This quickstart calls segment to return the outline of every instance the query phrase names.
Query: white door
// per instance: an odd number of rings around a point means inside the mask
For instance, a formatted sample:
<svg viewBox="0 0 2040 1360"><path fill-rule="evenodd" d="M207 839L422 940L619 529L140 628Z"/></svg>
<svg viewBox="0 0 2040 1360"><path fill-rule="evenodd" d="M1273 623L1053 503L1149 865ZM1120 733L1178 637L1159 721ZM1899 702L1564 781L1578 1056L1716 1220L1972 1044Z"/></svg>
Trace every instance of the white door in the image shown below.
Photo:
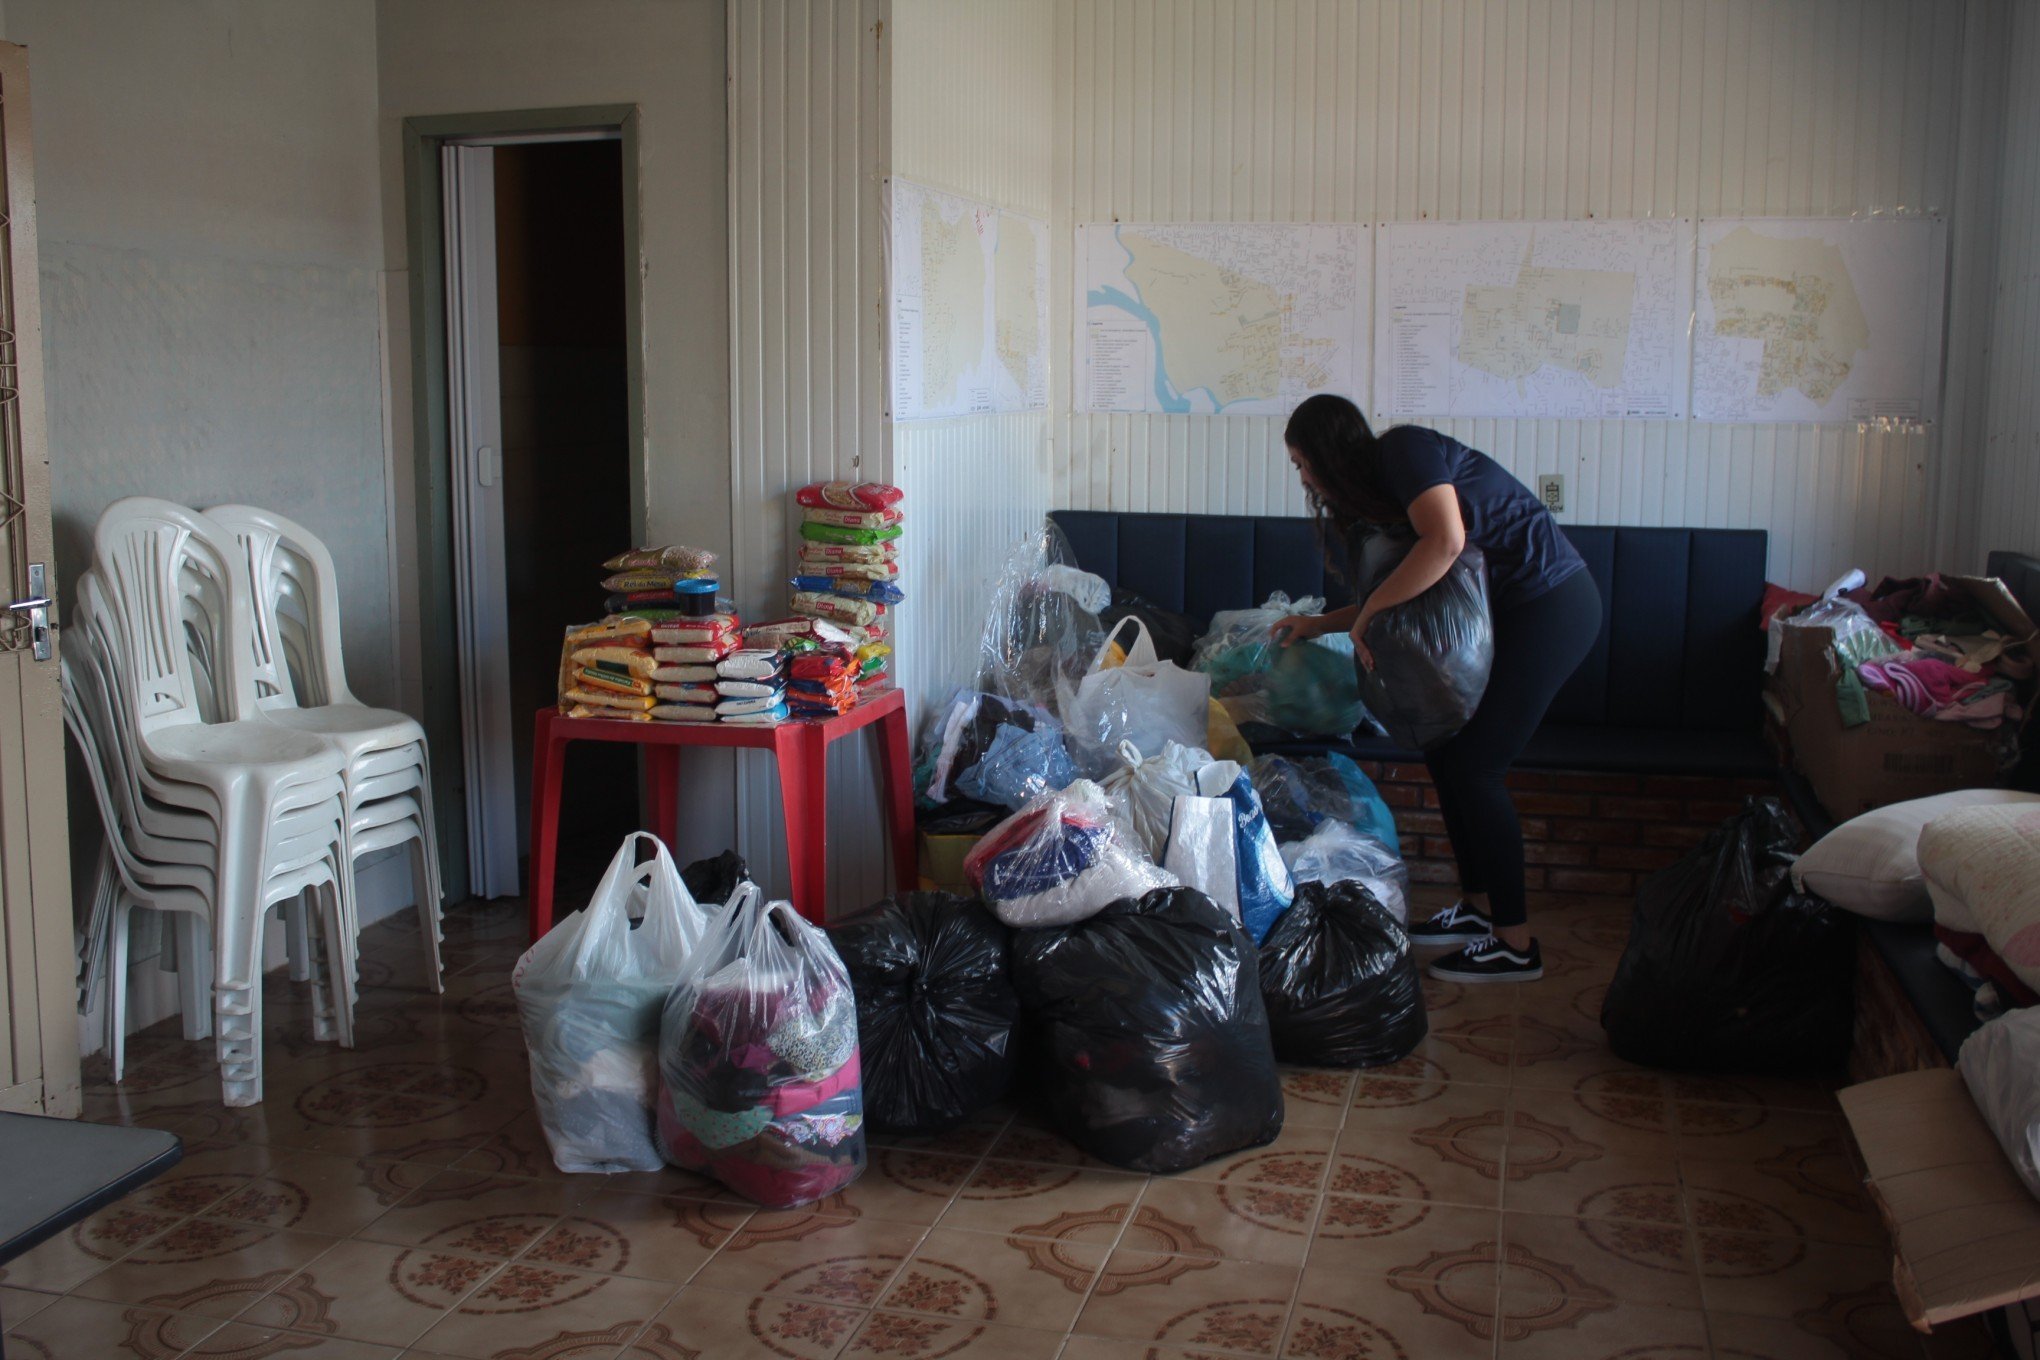
<svg viewBox="0 0 2040 1360"><path fill-rule="evenodd" d="M448 371L455 582L471 892L480 899L514 896L521 890L509 678L508 611L504 585L504 532L493 150L487 146L445 145L442 150L448 333Z"/></svg>
<svg viewBox="0 0 2040 1360"><path fill-rule="evenodd" d="M64 755L59 677L49 610L34 601L54 597L49 507L49 465L45 423L26 48L0 42L0 156L4 156L4 205L0 205L0 443L0 591L0 669L0 963L7 991L0 1009L0 1110L74 1116L80 1111L76 962L68 860Z"/></svg>

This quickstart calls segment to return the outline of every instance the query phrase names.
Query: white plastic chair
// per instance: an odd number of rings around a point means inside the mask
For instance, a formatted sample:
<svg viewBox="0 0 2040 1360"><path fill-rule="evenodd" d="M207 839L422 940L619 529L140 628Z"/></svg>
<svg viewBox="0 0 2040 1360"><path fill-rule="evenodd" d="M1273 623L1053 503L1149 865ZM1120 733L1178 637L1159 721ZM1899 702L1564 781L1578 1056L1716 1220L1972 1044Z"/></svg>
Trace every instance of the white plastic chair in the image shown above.
<svg viewBox="0 0 2040 1360"><path fill-rule="evenodd" d="M265 720L256 701L249 624L251 602L231 535L204 516L160 499L134 498L110 506L95 529L96 622L116 691L110 706L132 749L132 771L144 795L136 809L145 825L151 818L149 799L206 817L217 848L214 898L215 1032L226 1104L251 1105L262 1098L261 923L269 883L301 872L317 877L316 864L331 860L332 887L322 898L342 926L345 864L344 756L330 742ZM203 722L184 620L188 590L210 604L208 631L215 633L213 684L223 721ZM299 810L311 829L300 835L280 835L279 818ZM344 994L335 1007L343 1043L351 1039L351 1017Z"/></svg>
<svg viewBox="0 0 2040 1360"><path fill-rule="evenodd" d="M429 987L442 991L442 890L432 806L428 747L423 727L403 713L361 705L347 685L342 647L337 577L329 550L313 533L279 514L252 506L228 505L208 509L207 516L237 537L251 589L251 655L260 710L273 722L332 741L345 753L348 838L341 895L347 946L339 961L341 984L350 1007L357 995L359 914L352 865L363 854L407 844L412 848L414 886ZM384 806L397 795L409 795L401 806Z"/></svg>

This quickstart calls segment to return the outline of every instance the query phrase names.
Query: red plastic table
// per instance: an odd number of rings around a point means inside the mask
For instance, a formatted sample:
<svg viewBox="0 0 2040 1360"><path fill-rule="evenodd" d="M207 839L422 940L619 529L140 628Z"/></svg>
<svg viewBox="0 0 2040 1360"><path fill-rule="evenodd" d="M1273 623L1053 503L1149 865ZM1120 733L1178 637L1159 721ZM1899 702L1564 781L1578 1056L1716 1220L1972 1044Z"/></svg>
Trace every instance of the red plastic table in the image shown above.
<svg viewBox="0 0 2040 1360"><path fill-rule="evenodd" d="M649 830L670 842L677 830L680 753L685 747L771 750L777 764L788 847L791 901L804 918L823 923L827 812L826 757L828 745L871 726L878 725L886 812L898 888L904 892L917 886L911 757L904 693L895 690L873 698L844 715L818 721L791 721L774 726L653 722L567 717L550 708L538 712L535 729L530 866L530 928L534 941L552 926L558 815L566 744L576 741L624 742L645 748Z"/></svg>

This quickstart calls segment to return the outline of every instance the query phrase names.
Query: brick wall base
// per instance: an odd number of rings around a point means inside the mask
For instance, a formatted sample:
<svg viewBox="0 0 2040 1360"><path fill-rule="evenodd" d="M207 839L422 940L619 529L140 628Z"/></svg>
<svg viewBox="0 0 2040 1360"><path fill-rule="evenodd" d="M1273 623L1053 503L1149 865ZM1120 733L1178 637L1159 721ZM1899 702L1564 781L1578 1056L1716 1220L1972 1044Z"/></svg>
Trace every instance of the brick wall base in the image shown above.
<svg viewBox="0 0 2040 1360"><path fill-rule="evenodd" d="M1779 786L1771 779L1640 775L1553 771L1514 771L1508 777L1525 833L1526 881L1532 906L1547 906L1586 897L1632 898L1643 879L1680 859L1752 795L1777 795ZM1434 788L1426 766L1361 762L1395 815L1412 883L1457 884L1459 878Z"/></svg>

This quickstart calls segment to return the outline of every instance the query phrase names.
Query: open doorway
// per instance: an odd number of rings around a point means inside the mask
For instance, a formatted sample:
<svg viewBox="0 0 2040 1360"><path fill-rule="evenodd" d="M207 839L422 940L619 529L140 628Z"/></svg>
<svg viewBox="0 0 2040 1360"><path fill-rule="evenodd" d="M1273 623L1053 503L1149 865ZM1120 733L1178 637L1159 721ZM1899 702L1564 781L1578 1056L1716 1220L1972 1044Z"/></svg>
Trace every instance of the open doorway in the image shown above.
<svg viewBox="0 0 2040 1360"><path fill-rule="evenodd" d="M440 458L450 648L435 658L427 632L426 692L452 692L451 721L433 740L460 745L455 812L465 845L446 857L466 867L466 897L493 898L519 894L528 852L532 714L554 701L562 632L603 614L602 561L634 544L637 517L633 507L635 403L625 143L617 130L450 136L438 142L438 189L443 212L444 434ZM579 742L571 755L576 798L561 809L558 889L564 901L593 886L621 834L637 824L637 765L631 747Z"/></svg>

